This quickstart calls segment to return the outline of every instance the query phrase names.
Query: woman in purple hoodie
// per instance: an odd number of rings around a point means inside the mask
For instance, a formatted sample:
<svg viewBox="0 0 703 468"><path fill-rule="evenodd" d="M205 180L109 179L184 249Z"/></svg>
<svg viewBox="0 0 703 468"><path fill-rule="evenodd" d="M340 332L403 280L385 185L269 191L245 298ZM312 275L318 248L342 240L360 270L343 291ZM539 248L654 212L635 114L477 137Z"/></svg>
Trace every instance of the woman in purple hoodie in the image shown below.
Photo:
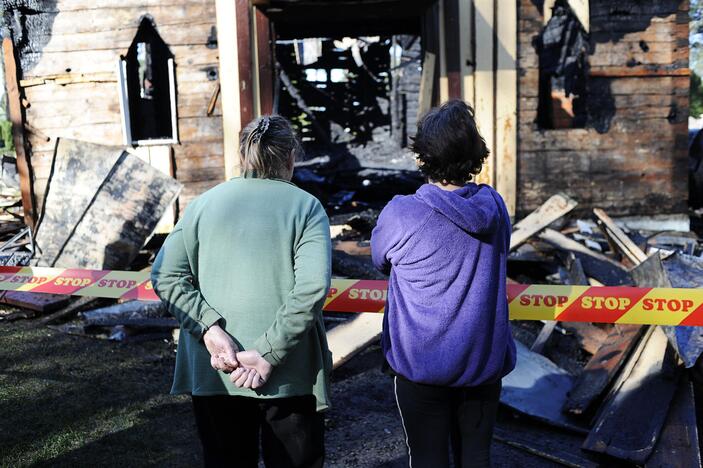
<svg viewBox="0 0 703 468"><path fill-rule="evenodd" d="M468 182L479 172L489 152L477 129L472 108L461 101L451 101L425 115L419 123L413 146L420 169L429 180L414 195L395 197L382 211L372 235L371 243L374 265L390 276L382 343L387 370L393 375L395 395L405 433L410 467L449 467L449 445L457 467L490 466L490 444L497 411L502 379L515 366L515 348L510 329L506 296L506 266L511 230L509 216L501 196L489 186Z"/></svg>

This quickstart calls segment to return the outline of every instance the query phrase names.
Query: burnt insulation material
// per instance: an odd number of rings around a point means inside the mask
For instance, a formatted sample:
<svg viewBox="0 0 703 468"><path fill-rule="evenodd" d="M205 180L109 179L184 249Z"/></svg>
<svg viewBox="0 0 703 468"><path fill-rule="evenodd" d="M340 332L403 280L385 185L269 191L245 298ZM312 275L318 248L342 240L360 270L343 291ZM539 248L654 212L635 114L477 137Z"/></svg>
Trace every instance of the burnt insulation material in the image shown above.
<svg viewBox="0 0 703 468"><path fill-rule="evenodd" d="M581 94L583 90L582 82L588 65L587 58L589 47L588 35L568 6L562 5L558 2L553 11L553 15L544 30L541 36L537 38L537 49L539 56L540 71L547 74L563 77L564 91L568 94Z"/></svg>
<svg viewBox="0 0 703 468"><path fill-rule="evenodd" d="M40 60L43 48L47 45L51 37L51 31L55 18L58 13L57 0L2 0L3 18L5 25L11 32L13 41L20 64L21 70L25 73L31 70Z"/></svg>

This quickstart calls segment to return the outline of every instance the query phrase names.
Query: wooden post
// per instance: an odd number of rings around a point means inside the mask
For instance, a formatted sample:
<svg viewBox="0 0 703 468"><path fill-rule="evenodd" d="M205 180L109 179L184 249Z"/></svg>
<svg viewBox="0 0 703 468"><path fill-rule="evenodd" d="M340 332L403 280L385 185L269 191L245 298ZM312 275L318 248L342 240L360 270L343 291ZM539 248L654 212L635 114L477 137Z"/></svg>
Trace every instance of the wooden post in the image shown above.
<svg viewBox="0 0 703 468"><path fill-rule="evenodd" d="M505 8L497 15L496 22L497 33L496 52L496 88L495 119L496 137L493 151L495 155L495 188L502 195L511 216L515 215L516 206L517 152L517 47L517 4L512 8Z"/></svg>
<svg viewBox="0 0 703 468"><path fill-rule="evenodd" d="M461 63L462 59L461 54L461 36L459 23L460 19L459 10L459 0L444 0L444 35L445 46L444 50L445 56L443 60L446 64L446 92L449 99L462 99L462 81L461 76L462 70Z"/></svg>
<svg viewBox="0 0 703 468"><path fill-rule="evenodd" d="M475 64L474 41L474 31L473 4L472 0L459 0L459 9L458 13L459 21L459 53L460 67L462 79L461 83L462 99L474 106L475 102L474 87L474 74Z"/></svg>
<svg viewBox="0 0 703 468"><path fill-rule="evenodd" d="M440 104L446 102L449 97L449 86L447 60L447 45L445 0L441 0L438 2L439 8L439 23L438 27L439 39L439 56L437 56L439 68L439 98Z"/></svg>
<svg viewBox="0 0 703 468"><path fill-rule="evenodd" d="M13 140L17 159L17 167L20 181L20 185L25 224L34 230L36 218L33 188L32 172L24 136L24 118L21 101L21 95L19 85L19 77L14 50L14 45L11 38L5 37L2 42L5 76L9 108L9 116L12 123Z"/></svg>
<svg viewBox="0 0 703 468"><path fill-rule="evenodd" d="M418 120L426 113L429 111L432 106L432 101L434 86L434 81L436 62L436 58L435 54L426 51L425 53L422 65L422 72L420 84L418 112Z"/></svg>
<svg viewBox="0 0 703 468"><path fill-rule="evenodd" d="M216 0L217 22L220 74L223 121L225 174L227 180L239 174L239 135L242 123L239 107L240 107L238 52L236 12L234 0Z"/></svg>
<svg viewBox="0 0 703 468"><path fill-rule="evenodd" d="M273 49L271 30L271 25L268 17L257 8L254 9L255 20L254 24L255 28L256 46L256 65L254 68L258 75L258 92L256 93L258 97L257 115L270 114L273 112L274 88L274 78Z"/></svg>
<svg viewBox="0 0 703 468"><path fill-rule="evenodd" d="M243 126L249 123L255 117L254 90L254 75L252 67L253 50L252 43L252 12L249 0L236 0L236 32L238 55L239 79L240 107L241 122Z"/></svg>
<svg viewBox="0 0 703 468"><path fill-rule="evenodd" d="M477 182L495 185L495 87L495 67L494 56L495 36L494 32L495 20L495 0L474 0L475 10L474 18L475 22L476 46L475 97L475 114L478 127L491 153L486 161L482 172L476 178Z"/></svg>

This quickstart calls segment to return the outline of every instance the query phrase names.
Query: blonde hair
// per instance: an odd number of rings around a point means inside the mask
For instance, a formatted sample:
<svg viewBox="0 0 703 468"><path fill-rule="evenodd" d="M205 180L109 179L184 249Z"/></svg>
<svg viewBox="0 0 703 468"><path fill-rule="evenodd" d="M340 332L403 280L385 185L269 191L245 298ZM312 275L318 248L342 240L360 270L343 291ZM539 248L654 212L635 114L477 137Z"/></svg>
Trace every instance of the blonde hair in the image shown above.
<svg viewBox="0 0 703 468"><path fill-rule="evenodd" d="M293 128L287 119L278 115L266 115L252 121L242 130L240 141L241 174L245 177L252 175L263 178L283 178L288 171L291 157L297 159L302 152L302 148Z"/></svg>

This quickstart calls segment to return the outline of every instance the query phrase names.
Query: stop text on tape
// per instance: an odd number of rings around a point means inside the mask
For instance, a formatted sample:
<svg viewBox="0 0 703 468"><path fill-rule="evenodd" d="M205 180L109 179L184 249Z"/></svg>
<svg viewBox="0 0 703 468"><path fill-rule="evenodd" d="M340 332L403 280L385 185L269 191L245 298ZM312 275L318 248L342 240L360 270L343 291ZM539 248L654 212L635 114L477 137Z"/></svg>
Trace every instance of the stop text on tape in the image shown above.
<svg viewBox="0 0 703 468"><path fill-rule="evenodd" d="M511 320L547 320L639 324L703 326L703 289L646 288L508 284L506 290ZM0 267L0 289L41 293L51 293L95 297L152 301L159 300L152 287L149 272L139 272L38 267ZM388 291L388 281L379 280L333 279L324 307L326 312L384 312Z"/></svg>

